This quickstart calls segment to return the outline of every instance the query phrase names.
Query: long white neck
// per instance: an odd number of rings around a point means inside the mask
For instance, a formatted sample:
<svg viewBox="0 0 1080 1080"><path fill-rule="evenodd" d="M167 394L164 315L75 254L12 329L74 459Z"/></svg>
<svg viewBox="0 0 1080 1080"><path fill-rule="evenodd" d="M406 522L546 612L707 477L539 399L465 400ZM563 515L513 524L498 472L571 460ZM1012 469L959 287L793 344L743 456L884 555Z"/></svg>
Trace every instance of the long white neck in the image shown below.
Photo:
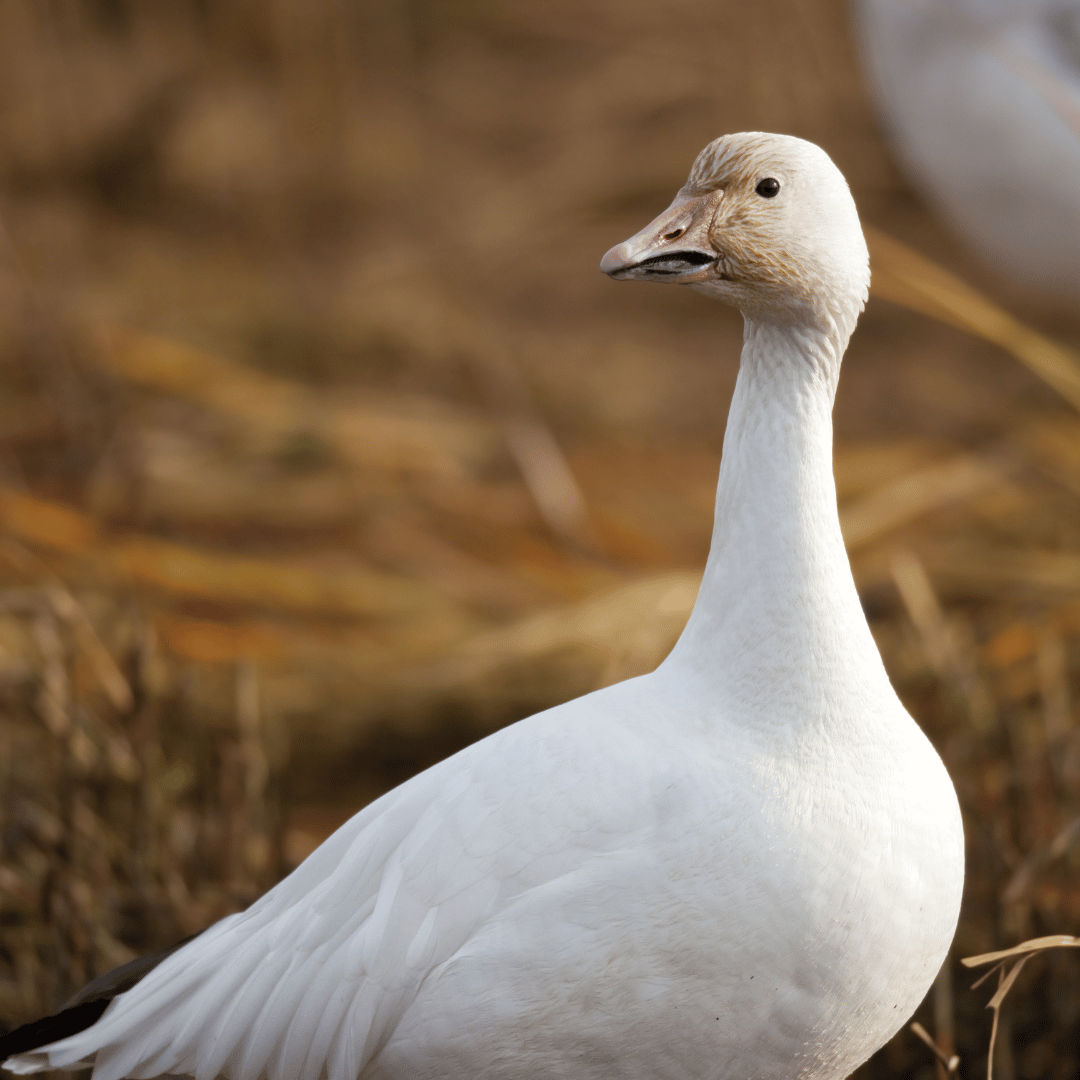
<svg viewBox="0 0 1080 1080"><path fill-rule="evenodd" d="M696 606L665 667L704 677L711 693L737 715L773 716L778 723L825 722L839 700L881 694L889 685L857 595L840 529L832 469L832 407L839 367L848 334L760 324L747 320L741 363L725 435L711 548Z"/></svg>

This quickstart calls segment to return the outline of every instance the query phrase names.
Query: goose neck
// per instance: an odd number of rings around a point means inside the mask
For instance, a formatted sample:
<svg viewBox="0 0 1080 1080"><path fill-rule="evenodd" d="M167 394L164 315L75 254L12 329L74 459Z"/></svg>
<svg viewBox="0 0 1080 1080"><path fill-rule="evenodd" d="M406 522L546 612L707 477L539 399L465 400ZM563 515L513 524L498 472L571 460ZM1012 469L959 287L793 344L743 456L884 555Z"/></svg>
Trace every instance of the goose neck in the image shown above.
<svg viewBox="0 0 1080 1080"><path fill-rule="evenodd" d="M829 696L839 683L887 680L861 608L840 530L832 468L832 406L846 334L747 322L738 378L725 434L710 553L694 611L669 663L694 669L721 696L760 706L769 695L780 700L810 702L817 695Z"/></svg>

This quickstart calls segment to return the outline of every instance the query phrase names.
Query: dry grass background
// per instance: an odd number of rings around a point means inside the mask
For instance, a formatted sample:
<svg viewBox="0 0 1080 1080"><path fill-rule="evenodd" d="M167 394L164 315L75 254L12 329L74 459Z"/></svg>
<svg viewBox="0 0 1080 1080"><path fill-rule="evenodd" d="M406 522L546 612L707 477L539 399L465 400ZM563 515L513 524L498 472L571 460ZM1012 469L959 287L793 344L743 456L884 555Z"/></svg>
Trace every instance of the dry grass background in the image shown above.
<svg viewBox="0 0 1080 1080"><path fill-rule="evenodd" d="M936 260L1007 310L1067 343L1080 337L1080 317L1043 310L975 267L905 185L866 106L842 0L527 2L520 0L6 0L0 7L0 769L0 1021L13 1025L54 1006L87 977L247 903L364 801L501 723L656 664L680 631L706 554L722 428L742 331L737 316L681 291L612 286L595 269L601 254L667 204L700 146L724 130L777 129L820 141L849 177L866 221ZM838 491L857 580L891 676L953 772L965 813L971 869L955 957L1076 930L1080 909L1080 740L1075 703L1080 655L1080 421L1073 361L902 247L875 237L875 293L847 358L836 411ZM1000 1015L997 1077L1074 1077L1080 1064L1080 963L1064 949L1028 965ZM983 1069L991 1014L951 965L919 1017L970 1078ZM930 1077L932 1054L905 1031L859 1075Z"/></svg>

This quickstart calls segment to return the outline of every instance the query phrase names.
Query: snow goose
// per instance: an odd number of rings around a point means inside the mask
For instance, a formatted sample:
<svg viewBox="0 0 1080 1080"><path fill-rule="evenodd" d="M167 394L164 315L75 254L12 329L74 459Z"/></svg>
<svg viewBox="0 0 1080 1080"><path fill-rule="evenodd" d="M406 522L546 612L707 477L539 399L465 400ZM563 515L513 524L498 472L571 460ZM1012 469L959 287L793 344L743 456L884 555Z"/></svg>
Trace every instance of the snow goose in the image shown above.
<svg viewBox="0 0 1080 1080"><path fill-rule="evenodd" d="M831 406L842 355L868 290L867 252L848 186L823 151L796 138L752 133L719 138L702 152L672 206L642 232L606 253L601 266L611 277L679 283L741 307L746 342L724 444L712 547L696 607L676 648L654 673L608 687L510 726L431 768L365 808L249 910L226 918L159 963L85 1031L6 1060L14 1073L93 1062L95 1080L180 1074L206 1080L455 1080L844 1077L894 1033L920 1002L947 953L957 918L963 874L962 830L954 790L939 758L890 687L861 609L839 528L831 470Z"/></svg>
<svg viewBox="0 0 1080 1080"><path fill-rule="evenodd" d="M879 111L904 169L952 228L999 277L1049 301L1077 303L1080 293L1080 0L861 0L855 12L864 58Z"/></svg>

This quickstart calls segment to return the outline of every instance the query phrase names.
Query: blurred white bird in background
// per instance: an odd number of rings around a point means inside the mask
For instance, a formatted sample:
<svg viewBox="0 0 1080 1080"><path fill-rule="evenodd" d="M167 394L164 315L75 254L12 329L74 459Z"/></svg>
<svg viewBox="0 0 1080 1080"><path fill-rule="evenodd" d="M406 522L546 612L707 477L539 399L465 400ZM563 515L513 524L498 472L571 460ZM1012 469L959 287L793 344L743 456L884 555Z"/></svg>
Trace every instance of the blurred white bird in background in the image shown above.
<svg viewBox="0 0 1080 1080"><path fill-rule="evenodd" d="M880 115L904 170L953 230L1004 282L1051 305L1080 302L1080 0L857 0L855 19L864 62Z"/></svg>

